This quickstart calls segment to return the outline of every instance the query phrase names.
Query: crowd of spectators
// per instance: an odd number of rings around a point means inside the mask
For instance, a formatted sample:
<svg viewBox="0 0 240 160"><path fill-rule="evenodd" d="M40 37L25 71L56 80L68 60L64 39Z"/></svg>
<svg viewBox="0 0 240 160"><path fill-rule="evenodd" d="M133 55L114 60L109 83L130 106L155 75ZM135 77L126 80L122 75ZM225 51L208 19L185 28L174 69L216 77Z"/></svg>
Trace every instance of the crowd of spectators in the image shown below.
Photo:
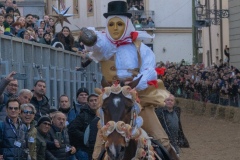
<svg viewBox="0 0 240 160"><path fill-rule="evenodd" d="M162 78L166 87L171 93L177 97L180 97L189 99L193 99L199 101L208 102L222 105L226 106L228 105L237 107L239 106L240 82L240 72L236 67L230 66L226 63L214 64L210 67L204 67L204 64L189 65L185 65L183 60L180 64L176 64L167 62L166 64L161 62L157 64L158 67L162 67L166 68L165 73L161 78Z"/></svg>
<svg viewBox="0 0 240 160"><path fill-rule="evenodd" d="M128 9L133 15L131 19L133 24L136 26L137 25L141 25L142 28L154 28L155 26L154 22L151 16L151 15L146 14L146 11L144 9L144 4L143 0L132 0L128 1Z"/></svg>
<svg viewBox="0 0 240 160"><path fill-rule="evenodd" d="M12 2L16 2L11 0L6 0L4 5L0 3L0 34L2 34L10 36L22 38L22 39L35 42L53 46L53 47L65 49L65 50L74 52L78 51L79 43L74 43L74 39L70 30L68 27L63 27L61 31L58 33L56 33L56 28L55 19L49 16L50 15L45 15L42 17L37 16L39 15L29 14L25 15L27 16L22 16L17 7L17 4Z"/></svg>
<svg viewBox="0 0 240 160"><path fill-rule="evenodd" d="M128 0L128 10L132 10L130 9L135 10L144 10L144 4L143 0Z"/></svg>
<svg viewBox="0 0 240 160"><path fill-rule="evenodd" d="M76 95L76 101L72 107L71 105L69 97L65 94L59 96L58 106L50 106L48 98L46 95L46 83L44 80L37 80L31 90L26 88L22 89L18 92L18 81L15 77L16 72L13 71L0 81L0 160L8 160L12 159L27 160L75 160L75 158L88 160L92 159L92 155L98 129L97 128L98 119L96 116L96 112L98 108L98 95L89 93L88 89L84 88L78 88ZM85 130L91 122L91 129L88 136L85 136Z"/></svg>

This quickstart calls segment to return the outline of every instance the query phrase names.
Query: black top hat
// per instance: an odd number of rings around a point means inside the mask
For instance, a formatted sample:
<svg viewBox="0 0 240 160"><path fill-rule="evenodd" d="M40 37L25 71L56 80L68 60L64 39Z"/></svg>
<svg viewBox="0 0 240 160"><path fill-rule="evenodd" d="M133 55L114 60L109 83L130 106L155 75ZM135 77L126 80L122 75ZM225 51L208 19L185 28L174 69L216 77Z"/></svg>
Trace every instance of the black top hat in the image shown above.
<svg viewBox="0 0 240 160"><path fill-rule="evenodd" d="M106 19L108 16L115 15L119 15L128 16L126 17L131 18L132 14L127 12L127 3L123 1L111 1L113 2L109 2L108 5L108 13L104 13L103 15Z"/></svg>

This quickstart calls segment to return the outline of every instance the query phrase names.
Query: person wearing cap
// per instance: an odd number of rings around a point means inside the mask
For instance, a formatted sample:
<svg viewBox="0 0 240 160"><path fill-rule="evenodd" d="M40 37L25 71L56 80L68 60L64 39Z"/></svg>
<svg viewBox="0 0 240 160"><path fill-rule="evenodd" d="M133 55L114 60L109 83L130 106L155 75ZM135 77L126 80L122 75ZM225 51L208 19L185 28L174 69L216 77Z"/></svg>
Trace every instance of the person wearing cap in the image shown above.
<svg viewBox="0 0 240 160"><path fill-rule="evenodd" d="M69 159L71 155L73 155L76 151L75 147L72 144L70 147L68 131L66 125L66 116L61 112L60 111L56 111L52 119L52 126L49 132L50 140L52 142L54 142L56 147L52 148L48 148L48 153L46 156L46 160L67 160ZM57 142L57 146L56 144Z"/></svg>
<svg viewBox="0 0 240 160"><path fill-rule="evenodd" d="M144 122L142 128L152 137L162 144L170 153L175 159L179 159L170 144L169 138L159 122L154 109L159 106L164 106L164 100L169 94L166 90L161 80L157 80L157 74L155 67L156 62L154 53L149 47L142 43L142 40L155 38L144 31L136 32L130 18L131 18L132 14L127 12L127 3L124 1L113 1L108 3L108 12L103 14L106 19L106 32L95 31L93 28L81 28L80 37L82 41L86 46L86 50L89 51L89 57L95 61L100 63L103 76L106 80L104 84L110 85L117 81L121 81L127 84L136 80L140 80L135 88L139 96L142 109L139 115L143 118ZM94 151L94 160L99 155L101 148L100 139L98 135Z"/></svg>
<svg viewBox="0 0 240 160"><path fill-rule="evenodd" d="M70 144L76 146L77 150L76 154L75 155L77 159L92 160L92 155L96 138L98 129L97 127L97 123L92 122L96 117L97 119L96 112L99 107L98 104L98 95L94 94L90 94L87 99L88 103L82 107L80 113L76 118L76 119L72 121L68 128L68 130L70 138ZM88 126L88 125L92 125L88 127L91 127L90 132L88 138L86 136L87 133L85 133ZM98 122L98 118L96 122Z"/></svg>
<svg viewBox="0 0 240 160"><path fill-rule="evenodd" d="M28 148L29 150L28 155L31 159L32 160L36 160L36 143L37 129L35 127L35 123L34 118L36 111L35 107L30 103L23 103L20 107L21 110L20 117L23 122L27 127L28 133L27 132L28 139L27 137ZM30 102L30 100L32 98L28 98Z"/></svg>
<svg viewBox="0 0 240 160"><path fill-rule="evenodd" d="M37 160L45 160L46 155L45 155L46 153L48 137L48 133L51 127L51 123L52 123L50 118L47 116L42 116L38 121L37 126L36 124L37 131L36 144Z"/></svg>
<svg viewBox="0 0 240 160"><path fill-rule="evenodd" d="M10 7L7 7L6 10L6 14L9 14L13 16L14 14L14 8Z"/></svg>
<svg viewBox="0 0 240 160"><path fill-rule="evenodd" d="M77 102L75 103L74 101L73 108L72 107L68 114L68 122L71 123L76 117L80 112L81 108L87 104L87 100L89 93L88 89L84 87L82 87L78 89L76 96Z"/></svg>

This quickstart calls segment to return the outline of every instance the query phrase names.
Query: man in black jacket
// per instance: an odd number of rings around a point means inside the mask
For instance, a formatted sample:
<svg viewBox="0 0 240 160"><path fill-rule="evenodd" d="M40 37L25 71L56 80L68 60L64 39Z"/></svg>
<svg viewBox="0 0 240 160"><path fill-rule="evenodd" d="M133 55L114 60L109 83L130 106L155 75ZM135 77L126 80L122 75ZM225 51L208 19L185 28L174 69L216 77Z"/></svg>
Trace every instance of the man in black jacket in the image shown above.
<svg viewBox="0 0 240 160"><path fill-rule="evenodd" d="M166 133L167 133L170 140L171 145L173 146L177 154L179 155L179 148L189 148L189 144L183 132L180 119L180 114L181 112L180 107L175 107L175 98L171 93L168 98L165 99L165 101L166 107L162 108L161 107L156 110L157 117L158 117Z"/></svg>
<svg viewBox="0 0 240 160"><path fill-rule="evenodd" d="M50 106L48 102L49 102L48 98L45 96L46 92L46 82L43 80L39 80L35 83L34 87L33 96L30 102L31 103L35 106L37 112L34 119L36 121L38 121L41 116L46 115L50 113Z"/></svg>
<svg viewBox="0 0 240 160"><path fill-rule="evenodd" d="M51 128L49 133L50 137L50 141L54 143L55 147L48 147L47 151L46 152L46 160L70 160L70 156L76 152L76 150L74 146L72 145L71 147L69 144L69 137L67 129L65 124L66 122L66 117L62 112L58 111L56 111L53 116L52 122L53 124Z"/></svg>
<svg viewBox="0 0 240 160"><path fill-rule="evenodd" d="M69 126L69 130L70 142L71 145L76 146L77 150L76 157L79 160L83 159L88 160L86 159L92 160L92 155L96 138L97 133L98 129L97 128L97 124L98 120L96 116L96 112L98 108L98 95L94 94L92 94L88 96L88 105L86 105L82 108L81 109L80 113L76 118L76 119L71 122ZM88 126L90 129L87 131Z"/></svg>

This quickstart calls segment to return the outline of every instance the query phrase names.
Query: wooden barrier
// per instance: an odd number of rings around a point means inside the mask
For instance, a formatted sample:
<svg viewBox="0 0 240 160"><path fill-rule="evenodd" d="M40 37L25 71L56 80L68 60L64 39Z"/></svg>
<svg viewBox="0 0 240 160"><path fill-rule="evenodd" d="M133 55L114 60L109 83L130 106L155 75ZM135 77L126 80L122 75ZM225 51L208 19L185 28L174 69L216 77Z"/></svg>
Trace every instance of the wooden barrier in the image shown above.
<svg viewBox="0 0 240 160"><path fill-rule="evenodd" d="M218 119L222 119L236 123L240 123L240 109L236 107L228 106L223 106L215 104L210 103L206 103L198 101L190 100L191 99L176 98L176 105L182 108L182 112L193 114L195 115L202 116L213 117Z"/></svg>

